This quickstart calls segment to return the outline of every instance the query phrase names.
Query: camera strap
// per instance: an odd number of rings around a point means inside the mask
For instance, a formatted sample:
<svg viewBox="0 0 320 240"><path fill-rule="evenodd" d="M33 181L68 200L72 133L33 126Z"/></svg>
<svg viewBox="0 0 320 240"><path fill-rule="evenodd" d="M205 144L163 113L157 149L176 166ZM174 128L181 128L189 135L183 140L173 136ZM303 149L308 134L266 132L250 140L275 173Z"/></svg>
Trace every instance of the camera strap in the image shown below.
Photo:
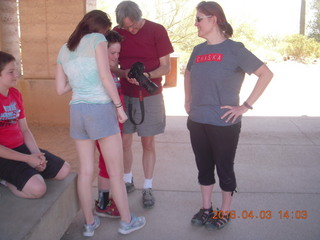
<svg viewBox="0 0 320 240"><path fill-rule="evenodd" d="M141 119L139 123L136 123L133 118L132 100L132 97L129 97L128 108L129 118L132 123L136 125L139 125L143 123L145 115L144 105L143 98L142 90L142 86L139 85L139 100L141 112ZM132 91L132 85L131 87L131 93Z"/></svg>

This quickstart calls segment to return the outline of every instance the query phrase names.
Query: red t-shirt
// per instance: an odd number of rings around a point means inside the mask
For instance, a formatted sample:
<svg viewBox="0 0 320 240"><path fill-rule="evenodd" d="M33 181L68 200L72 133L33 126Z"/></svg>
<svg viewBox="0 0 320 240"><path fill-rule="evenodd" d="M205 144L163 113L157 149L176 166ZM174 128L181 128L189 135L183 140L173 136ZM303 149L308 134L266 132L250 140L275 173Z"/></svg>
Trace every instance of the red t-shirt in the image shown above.
<svg viewBox="0 0 320 240"><path fill-rule="evenodd" d="M121 49L119 59L121 69L130 69L132 65L136 62L142 62L145 66L144 72L150 72L155 69L159 67L160 63L159 58L168 55L174 51L166 30L162 25L146 20L144 26L139 30L137 34L133 35L129 31L115 27L114 30L124 37L124 41L121 44ZM127 96L138 97L139 86L134 85L129 83L125 78L121 78L121 83L122 93ZM159 89L155 94L158 94L162 92L162 87L161 82L162 78L153 78L152 81L158 85ZM143 87L142 90L143 96L151 96Z"/></svg>
<svg viewBox="0 0 320 240"><path fill-rule="evenodd" d="M10 88L7 98L0 93L0 144L11 149L19 146L24 143L24 138L22 133L19 127L18 122L19 119L23 119L25 116L23 105L23 102L21 94L18 90L14 88Z"/></svg>

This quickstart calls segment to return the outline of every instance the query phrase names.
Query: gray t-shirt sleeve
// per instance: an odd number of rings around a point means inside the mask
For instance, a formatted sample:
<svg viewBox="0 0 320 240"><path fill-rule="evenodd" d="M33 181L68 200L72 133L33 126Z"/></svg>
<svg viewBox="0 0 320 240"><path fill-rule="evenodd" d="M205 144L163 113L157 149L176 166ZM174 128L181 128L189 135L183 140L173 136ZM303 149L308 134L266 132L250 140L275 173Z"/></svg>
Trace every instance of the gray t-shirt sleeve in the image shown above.
<svg viewBox="0 0 320 240"><path fill-rule="evenodd" d="M235 42L235 43L232 50L234 51L238 63L240 68L245 72L250 75L254 72L260 67L264 64L259 58L258 58L241 43L239 42Z"/></svg>

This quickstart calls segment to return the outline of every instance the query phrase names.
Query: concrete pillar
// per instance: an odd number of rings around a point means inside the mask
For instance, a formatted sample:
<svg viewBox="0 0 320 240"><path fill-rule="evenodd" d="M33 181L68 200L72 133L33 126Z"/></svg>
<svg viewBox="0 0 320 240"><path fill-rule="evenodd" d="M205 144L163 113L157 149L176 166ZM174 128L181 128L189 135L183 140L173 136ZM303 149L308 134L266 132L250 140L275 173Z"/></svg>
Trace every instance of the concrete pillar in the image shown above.
<svg viewBox="0 0 320 240"><path fill-rule="evenodd" d="M86 0L20 0L19 6L20 14L21 40L24 77L19 86L24 98L27 117L29 122L57 124L64 124L69 122L69 108L70 94L62 97L56 95L54 81L57 55L60 48L68 39L78 23L86 12L89 4L90 10L95 8L95 0L88 0L88 5Z"/></svg>
<svg viewBox="0 0 320 240"><path fill-rule="evenodd" d="M16 59L18 64L18 68L21 69L20 60L20 43L18 27L17 2L16 0L1 0L0 3L0 49L13 55Z"/></svg>

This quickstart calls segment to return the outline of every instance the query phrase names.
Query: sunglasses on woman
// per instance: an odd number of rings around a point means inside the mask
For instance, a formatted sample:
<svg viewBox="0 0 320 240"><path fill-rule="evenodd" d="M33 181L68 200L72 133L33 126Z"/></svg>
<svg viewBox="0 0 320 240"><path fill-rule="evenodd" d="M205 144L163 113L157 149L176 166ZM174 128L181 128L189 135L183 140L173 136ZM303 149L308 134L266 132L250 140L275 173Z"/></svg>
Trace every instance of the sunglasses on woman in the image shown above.
<svg viewBox="0 0 320 240"><path fill-rule="evenodd" d="M201 16L196 16L196 17L195 21L199 23L200 22L205 18L211 18L212 16L213 15L209 15L207 16L203 16L199 17Z"/></svg>

